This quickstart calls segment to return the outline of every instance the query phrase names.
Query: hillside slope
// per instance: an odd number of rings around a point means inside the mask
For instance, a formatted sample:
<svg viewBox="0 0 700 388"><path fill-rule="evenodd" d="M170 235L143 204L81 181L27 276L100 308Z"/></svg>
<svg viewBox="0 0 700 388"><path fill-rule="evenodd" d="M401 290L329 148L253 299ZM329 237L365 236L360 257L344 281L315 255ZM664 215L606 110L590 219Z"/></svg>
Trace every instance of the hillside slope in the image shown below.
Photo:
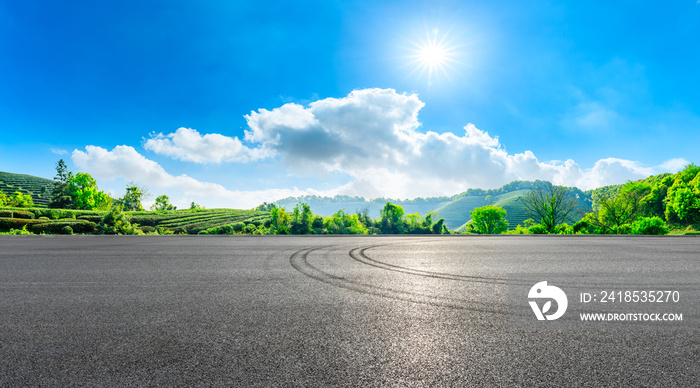
<svg viewBox="0 0 700 388"><path fill-rule="evenodd" d="M446 226L452 230L456 230L469 221L469 214L474 208L488 205L501 206L506 210L509 223L509 228L513 229L530 217L519 198L527 193L536 182L522 181L515 181L497 189L490 190L472 189L452 197L420 198L412 200L396 200L384 198L369 200L359 197L338 196L334 197L325 197L311 196L286 198L275 203L279 206L283 206L287 211L291 211L298 203L307 203L315 213L324 216L329 216L343 208L347 214L367 209L370 217L379 218L381 208L388 202L402 206L406 214L418 213L424 216L430 213L433 217L433 221L444 217ZM578 198L578 209L572 213L567 221L571 225L581 219L585 213L591 211L591 195L578 189L574 188L575 194Z"/></svg>
<svg viewBox="0 0 700 388"><path fill-rule="evenodd" d="M31 195L34 202L35 206L42 207L48 206L51 198L51 193L55 183L53 180L22 174L16 174L5 172L0 172L0 190L11 196L14 192L18 191L22 193Z"/></svg>

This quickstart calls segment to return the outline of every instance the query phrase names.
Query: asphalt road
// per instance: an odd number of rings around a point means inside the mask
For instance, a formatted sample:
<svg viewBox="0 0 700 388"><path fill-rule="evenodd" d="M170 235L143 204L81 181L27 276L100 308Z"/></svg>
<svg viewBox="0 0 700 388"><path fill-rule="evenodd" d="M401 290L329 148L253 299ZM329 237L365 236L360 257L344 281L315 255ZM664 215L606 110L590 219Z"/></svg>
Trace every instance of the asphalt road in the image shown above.
<svg viewBox="0 0 700 388"><path fill-rule="evenodd" d="M698 386L700 379L700 331L688 314L691 327L594 330L519 330L510 326L506 278L513 273L566 273L584 277L593 273L640 274L671 273L690 280L689 289L700 289L700 237L628 237L498 236L394 237L74 236L0 236L0 386L362 386L659 386Z"/></svg>

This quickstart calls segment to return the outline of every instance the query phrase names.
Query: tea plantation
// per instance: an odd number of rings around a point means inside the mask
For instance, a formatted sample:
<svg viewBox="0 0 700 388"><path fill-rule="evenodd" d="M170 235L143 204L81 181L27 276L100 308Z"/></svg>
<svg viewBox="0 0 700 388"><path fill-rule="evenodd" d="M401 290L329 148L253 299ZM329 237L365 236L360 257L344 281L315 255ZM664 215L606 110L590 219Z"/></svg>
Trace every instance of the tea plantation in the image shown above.
<svg viewBox="0 0 700 388"><path fill-rule="evenodd" d="M206 209L202 210L188 210L124 212L132 224L137 224L139 229L144 233L159 234L196 234L201 233L224 234L242 233L253 234L262 233L270 216L268 212L262 211L227 209ZM97 233L97 225L108 212L102 212L64 209L32 208L21 209L5 207L0 209L0 232L6 232L24 229L28 232L39 234L84 233L88 234Z"/></svg>

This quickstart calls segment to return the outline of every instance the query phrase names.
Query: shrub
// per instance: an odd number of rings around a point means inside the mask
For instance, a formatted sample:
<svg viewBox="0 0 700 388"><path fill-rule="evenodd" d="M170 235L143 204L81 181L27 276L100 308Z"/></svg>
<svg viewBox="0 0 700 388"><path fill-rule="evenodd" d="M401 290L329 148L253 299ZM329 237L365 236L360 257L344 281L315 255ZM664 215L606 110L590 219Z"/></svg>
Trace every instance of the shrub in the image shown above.
<svg viewBox="0 0 700 388"><path fill-rule="evenodd" d="M555 233L558 234L575 234L573 226L571 226L565 223L558 225L555 228Z"/></svg>
<svg viewBox="0 0 700 388"><path fill-rule="evenodd" d="M574 233L580 233L585 234L589 233L589 225L588 221L584 218L577 222L573 225L573 229Z"/></svg>
<svg viewBox="0 0 700 388"><path fill-rule="evenodd" d="M528 233L531 234L546 234L548 233L547 229L544 225L540 224L536 224L531 226L528 228Z"/></svg>
<svg viewBox="0 0 700 388"><path fill-rule="evenodd" d="M91 222L98 223L102 220L103 216L97 215L81 215L77 217L77 219L90 221Z"/></svg>
<svg viewBox="0 0 700 388"><path fill-rule="evenodd" d="M23 229L10 229L9 234L14 235L33 235L33 233L27 230L27 226L25 225L21 228Z"/></svg>
<svg viewBox="0 0 700 388"><path fill-rule="evenodd" d="M657 217L642 217L633 223L630 228L631 230L631 234L642 235L664 235L668 234L668 229L665 222L661 218Z"/></svg>
<svg viewBox="0 0 700 388"><path fill-rule="evenodd" d="M526 227L521 226L523 225L517 225L514 229L507 231L506 234L529 234L529 229Z"/></svg>
<svg viewBox="0 0 700 388"><path fill-rule="evenodd" d="M61 234L73 235L73 229L68 224L61 229Z"/></svg>
<svg viewBox="0 0 700 388"><path fill-rule="evenodd" d="M85 220L77 220L75 221L71 220L69 221L53 221L37 223L30 226L30 228L34 233L59 234L65 233L64 228L69 227L73 233L94 233L96 229L96 224Z"/></svg>
<svg viewBox="0 0 700 388"><path fill-rule="evenodd" d="M14 210L2 209L4 210L0 210L0 217L14 218L29 219L33 219L35 218L35 214L31 212L27 211L19 210Z"/></svg>
<svg viewBox="0 0 700 388"><path fill-rule="evenodd" d="M145 233L155 233L156 231L156 229L154 227L150 226L142 226L141 228L140 226L141 231Z"/></svg>
<svg viewBox="0 0 700 388"><path fill-rule="evenodd" d="M97 231L101 234L112 234L127 235L144 234L138 227L138 224L131 224L127 215L123 213L120 205L115 205L103 218L97 226Z"/></svg>
<svg viewBox="0 0 700 388"><path fill-rule="evenodd" d="M20 229L30 224L35 222L35 220L28 219L6 218L0 218L0 230L7 231L13 229Z"/></svg>
<svg viewBox="0 0 700 388"><path fill-rule="evenodd" d="M253 234L255 233L257 229L255 225L251 223L251 224L246 225L244 231L248 234Z"/></svg>
<svg viewBox="0 0 700 388"><path fill-rule="evenodd" d="M245 227L245 224L242 222L237 222L232 225L233 231L239 233L243 231Z"/></svg>

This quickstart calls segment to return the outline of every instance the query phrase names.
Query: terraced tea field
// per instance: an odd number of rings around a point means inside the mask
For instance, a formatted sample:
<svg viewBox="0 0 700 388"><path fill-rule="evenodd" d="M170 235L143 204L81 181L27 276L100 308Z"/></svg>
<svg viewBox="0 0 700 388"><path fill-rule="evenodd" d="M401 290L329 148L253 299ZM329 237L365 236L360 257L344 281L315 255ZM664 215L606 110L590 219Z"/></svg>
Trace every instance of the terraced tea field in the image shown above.
<svg viewBox="0 0 700 388"><path fill-rule="evenodd" d="M29 175L16 174L4 172L0 172L0 191L4 192L9 196L18 191L22 193L31 195L31 196L36 207L46 207L50 201L54 184L53 180L41 178Z"/></svg>

